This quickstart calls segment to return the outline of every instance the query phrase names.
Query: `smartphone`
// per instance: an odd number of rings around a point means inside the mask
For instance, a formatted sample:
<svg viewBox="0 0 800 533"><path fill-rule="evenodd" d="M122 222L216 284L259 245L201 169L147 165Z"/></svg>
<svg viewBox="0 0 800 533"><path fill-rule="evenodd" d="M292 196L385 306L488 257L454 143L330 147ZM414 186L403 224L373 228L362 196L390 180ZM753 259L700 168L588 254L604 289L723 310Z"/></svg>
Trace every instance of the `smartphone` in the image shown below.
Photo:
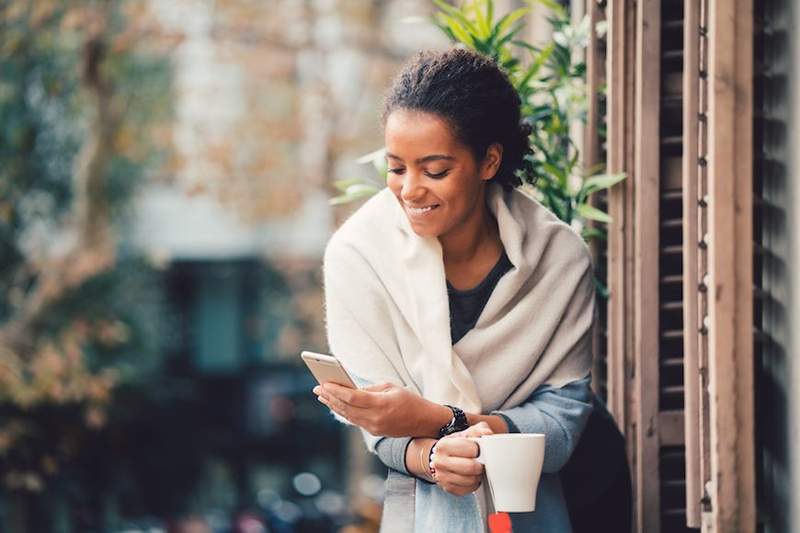
<svg viewBox="0 0 800 533"><path fill-rule="evenodd" d="M300 356L304 361L313 375L321 385L328 382L332 382L347 387L355 389L358 388L339 361L332 355L321 354L308 351L303 351Z"/></svg>

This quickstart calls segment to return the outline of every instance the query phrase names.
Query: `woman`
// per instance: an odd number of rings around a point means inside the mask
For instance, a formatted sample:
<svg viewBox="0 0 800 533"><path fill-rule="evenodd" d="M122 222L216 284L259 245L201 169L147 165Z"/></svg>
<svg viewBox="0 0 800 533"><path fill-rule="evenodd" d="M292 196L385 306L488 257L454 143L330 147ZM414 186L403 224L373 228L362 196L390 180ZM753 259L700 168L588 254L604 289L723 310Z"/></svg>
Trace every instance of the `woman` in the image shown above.
<svg viewBox="0 0 800 533"><path fill-rule="evenodd" d="M458 47L444 52L421 52L404 67L385 98L383 114L389 186L367 202L342 225L329 242L324 258L326 319L330 347L359 382L360 391L328 384L313 390L337 416L363 429L368 447L389 467L382 525L384 531L483 531L492 505L481 483L482 467L475 459L479 447L465 437L508 432L534 432L546 435L546 452L535 512L511 515L515 531L572 531L559 473L570 457L591 415L594 402L590 388L591 347L595 308L592 260L580 236L536 201L514 187L521 183L516 174L527 163L529 127L520 124L520 99L504 74L490 58Z"/></svg>

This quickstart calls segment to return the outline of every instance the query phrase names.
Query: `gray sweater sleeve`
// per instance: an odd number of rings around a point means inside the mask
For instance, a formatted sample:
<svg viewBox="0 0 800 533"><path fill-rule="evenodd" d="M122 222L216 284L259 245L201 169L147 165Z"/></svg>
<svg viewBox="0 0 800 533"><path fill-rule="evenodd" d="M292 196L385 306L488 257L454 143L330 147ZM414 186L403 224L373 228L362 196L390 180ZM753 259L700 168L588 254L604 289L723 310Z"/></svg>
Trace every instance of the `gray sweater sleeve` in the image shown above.
<svg viewBox="0 0 800 533"><path fill-rule="evenodd" d="M383 437L375 444L375 453L384 465L403 474L411 475L406 468L405 460L406 450L408 445L413 437Z"/></svg>
<svg viewBox="0 0 800 533"><path fill-rule="evenodd" d="M590 387L591 378L587 377L569 383L560 388L544 385L537 388L525 402L516 407L490 413L503 416L509 427L509 432L540 433L545 434L545 453L543 471L547 473L558 472L568 461L585 427L592 410L592 393Z"/></svg>

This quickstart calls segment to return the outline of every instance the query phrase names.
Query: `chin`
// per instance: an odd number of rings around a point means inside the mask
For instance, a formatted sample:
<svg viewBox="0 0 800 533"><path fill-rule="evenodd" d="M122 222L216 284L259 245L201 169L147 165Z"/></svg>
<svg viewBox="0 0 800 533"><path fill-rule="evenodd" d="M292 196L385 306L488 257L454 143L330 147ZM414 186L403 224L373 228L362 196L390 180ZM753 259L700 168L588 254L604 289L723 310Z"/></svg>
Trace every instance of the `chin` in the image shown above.
<svg viewBox="0 0 800 533"><path fill-rule="evenodd" d="M410 225L415 234L421 237L438 237L441 233L437 227L425 224L420 224L413 221L409 220Z"/></svg>

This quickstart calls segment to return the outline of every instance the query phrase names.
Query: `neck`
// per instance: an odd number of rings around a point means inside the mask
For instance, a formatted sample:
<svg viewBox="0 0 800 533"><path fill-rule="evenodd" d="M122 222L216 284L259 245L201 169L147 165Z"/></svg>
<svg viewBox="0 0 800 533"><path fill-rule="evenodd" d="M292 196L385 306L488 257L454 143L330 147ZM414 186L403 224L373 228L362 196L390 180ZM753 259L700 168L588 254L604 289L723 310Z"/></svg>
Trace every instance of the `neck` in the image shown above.
<svg viewBox="0 0 800 533"><path fill-rule="evenodd" d="M479 195L476 207L467 219L446 234L438 236L441 244L443 253L443 259L446 264L456 264L469 262L488 246L493 246L499 239L497 224L488 207L485 200L485 189Z"/></svg>

